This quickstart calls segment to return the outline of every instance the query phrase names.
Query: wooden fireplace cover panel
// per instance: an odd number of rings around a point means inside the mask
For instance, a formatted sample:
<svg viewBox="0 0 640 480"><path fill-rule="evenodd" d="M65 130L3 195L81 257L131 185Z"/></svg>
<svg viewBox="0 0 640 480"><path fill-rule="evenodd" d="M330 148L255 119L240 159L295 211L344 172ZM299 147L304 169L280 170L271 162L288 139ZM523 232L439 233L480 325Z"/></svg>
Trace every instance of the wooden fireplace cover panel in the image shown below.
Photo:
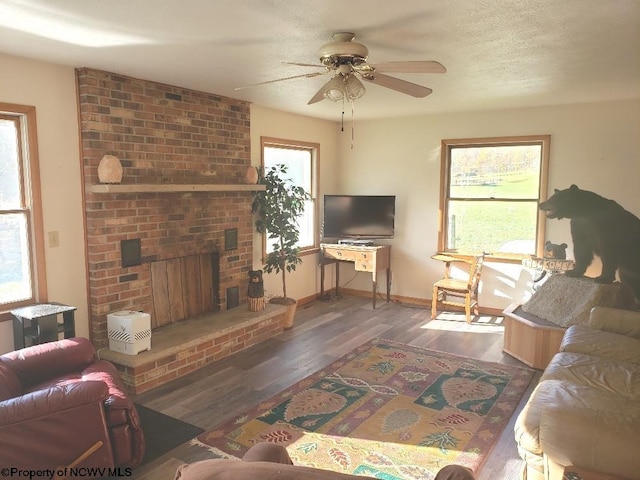
<svg viewBox="0 0 640 480"><path fill-rule="evenodd" d="M200 254L171 259L152 262L150 267L151 277L153 311L152 328L158 327L213 311L216 307L214 299L214 278L213 257L211 253Z"/></svg>

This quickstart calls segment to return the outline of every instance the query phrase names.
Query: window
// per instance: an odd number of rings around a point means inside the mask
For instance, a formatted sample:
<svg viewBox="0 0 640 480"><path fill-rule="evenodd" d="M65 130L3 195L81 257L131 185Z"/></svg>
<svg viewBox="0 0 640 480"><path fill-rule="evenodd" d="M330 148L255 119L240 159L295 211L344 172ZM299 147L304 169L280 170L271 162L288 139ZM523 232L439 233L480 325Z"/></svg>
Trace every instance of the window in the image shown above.
<svg viewBox="0 0 640 480"><path fill-rule="evenodd" d="M318 248L317 205L316 196L317 188L316 183L319 159L319 145L317 144L261 137L263 167L267 170L273 166L281 164L287 166L287 172L294 184L303 188L312 198L307 202L303 216L299 219L300 235L298 246L302 251ZM272 251L272 245L266 242L266 254Z"/></svg>
<svg viewBox="0 0 640 480"><path fill-rule="evenodd" d="M544 218L538 207L539 199L546 197L546 185L550 136L529 136L527 137L455 140L442 140L441 216L442 222L439 238L439 250L469 254L476 252L485 252L498 257L520 256L530 254L541 255L544 238Z"/></svg>
<svg viewBox="0 0 640 480"><path fill-rule="evenodd" d="M46 278L44 268L44 247L40 203L37 149L35 108L0 103L0 298L0 320L9 318L8 311L14 308L46 300Z"/></svg>

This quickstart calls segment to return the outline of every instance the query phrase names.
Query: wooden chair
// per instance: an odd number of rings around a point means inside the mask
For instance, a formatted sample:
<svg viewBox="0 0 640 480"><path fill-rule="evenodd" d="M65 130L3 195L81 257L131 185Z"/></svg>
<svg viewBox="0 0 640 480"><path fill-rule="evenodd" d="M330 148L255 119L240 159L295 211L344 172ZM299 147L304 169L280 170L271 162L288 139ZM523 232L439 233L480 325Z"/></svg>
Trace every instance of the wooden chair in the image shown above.
<svg viewBox="0 0 640 480"><path fill-rule="evenodd" d="M467 323L471 323L471 310L473 307L475 315L479 315L477 296L482 267L484 260L484 254L474 256L469 260L457 257L450 257L446 262L445 277L433 284L432 305L431 318L434 319L437 314L437 305L438 301L445 305L464 307ZM469 263L469 274L467 280L450 278L450 266L451 262L465 262ZM449 297L454 297L464 300L450 300Z"/></svg>

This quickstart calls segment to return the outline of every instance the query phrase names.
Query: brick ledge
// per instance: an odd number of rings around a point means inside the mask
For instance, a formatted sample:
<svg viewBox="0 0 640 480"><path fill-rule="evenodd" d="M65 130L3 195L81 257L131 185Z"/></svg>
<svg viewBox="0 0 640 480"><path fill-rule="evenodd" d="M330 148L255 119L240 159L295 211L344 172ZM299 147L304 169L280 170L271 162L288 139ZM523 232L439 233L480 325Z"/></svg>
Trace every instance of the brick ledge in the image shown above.
<svg viewBox="0 0 640 480"><path fill-rule="evenodd" d="M214 361L218 360L270 338L282 332L286 307L267 303L266 309L261 312L251 312L240 307L225 311L204 315L161 327L153 331L151 339L151 349L136 355L128 355L106 349L99 349L99 358L112 362L117 367L126 386L131 393L138 394L168 382L182 375L198 369Z"/></svg>

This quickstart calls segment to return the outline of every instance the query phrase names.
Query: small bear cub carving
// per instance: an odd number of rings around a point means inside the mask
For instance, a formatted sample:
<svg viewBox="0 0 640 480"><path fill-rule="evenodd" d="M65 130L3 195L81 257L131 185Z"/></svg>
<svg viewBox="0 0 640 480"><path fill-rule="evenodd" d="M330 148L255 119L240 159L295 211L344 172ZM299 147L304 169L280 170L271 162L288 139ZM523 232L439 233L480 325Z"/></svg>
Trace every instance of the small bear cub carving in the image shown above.
<svg viewBox="0 0 640 480"><path fill-rule="evenodd" d="M566 250L568 246L566 243L559 244L555 244L549 241L546 241L545 246L544 253L544 257L546 258L564 260L566 259Z"/></svg>
<svg viewBox="0 0 640 480"><path fill-rule="evenodd" d="M263 280L262 276L263 274L262 270L252 270L247 274L249 275L248 294L249 298L259 298L264 296L264 291Z"/></svg>

